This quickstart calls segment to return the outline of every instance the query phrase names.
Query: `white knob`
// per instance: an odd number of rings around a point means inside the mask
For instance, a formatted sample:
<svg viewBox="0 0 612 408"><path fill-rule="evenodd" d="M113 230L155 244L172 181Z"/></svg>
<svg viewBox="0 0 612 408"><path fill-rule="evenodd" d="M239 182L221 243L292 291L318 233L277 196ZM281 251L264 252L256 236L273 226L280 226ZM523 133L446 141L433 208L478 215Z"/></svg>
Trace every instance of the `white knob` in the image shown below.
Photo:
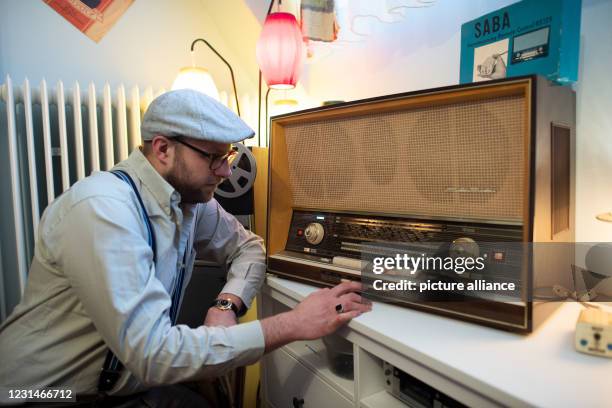
<svg viewBox="0 0 612 408"><path fill-rule="evenodd" d="M306 228L304 234L307 241L309 243L312 245L316 245L320 243L323 239L325 233L323 225L319 223L310 223Z"/></svg>

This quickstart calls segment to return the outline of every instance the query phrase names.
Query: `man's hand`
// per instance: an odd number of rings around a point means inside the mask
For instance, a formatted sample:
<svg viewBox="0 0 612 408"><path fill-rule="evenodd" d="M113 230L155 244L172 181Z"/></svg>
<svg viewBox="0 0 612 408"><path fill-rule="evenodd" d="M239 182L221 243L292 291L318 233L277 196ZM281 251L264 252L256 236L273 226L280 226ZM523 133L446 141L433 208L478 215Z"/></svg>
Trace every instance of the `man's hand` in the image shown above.
<svg viewBox="0 0 612 408"><path fill-rule="evenodd" d="M266 351L270 351L285 344L297 340L315 339L332 333L340 327L364 312L370 311L372 307L371 303L354 292L364 290L360 282L344 282L330 289L321 289L309 295L291 311L279 314L266 319L261 322L266 344Z"/></svg>
<svg viewBox="0 0 612 408"><path fill-rule="evenodd" d="M216 327L229 327L237 324L237 318L235 314L232 310L221 310L215 307L212 307L208 309L204 323L205 326Z"/></svg>
<svg viewBox="0 0 612 408"><path fill-rule="evenodd" d="M330 289L327 288L319 290L311 294L295 307L293 311L296 324L296 334L301 339L315 339L333 333L341 326L363 313L371 310L372 306L370 302L356 293L353 293L363 289L361 283L355 282L344 282ZM336 308L340 304L342 312L339 313Z"/></svg>

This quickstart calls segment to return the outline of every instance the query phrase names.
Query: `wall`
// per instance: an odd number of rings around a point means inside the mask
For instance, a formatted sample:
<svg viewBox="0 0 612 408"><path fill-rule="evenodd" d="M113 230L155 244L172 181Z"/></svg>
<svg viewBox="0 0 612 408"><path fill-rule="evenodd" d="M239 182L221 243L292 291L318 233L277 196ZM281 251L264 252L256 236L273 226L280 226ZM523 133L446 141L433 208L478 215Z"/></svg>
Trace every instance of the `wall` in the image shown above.
<svg viewBox="0 0 612 408"><path fill-rule="evenodd" d="M582 242L612 242L612 224L595 220L595 214L612 211L612 81L610 77L612 62L612 27L609 20L612 15L612 0L583 0L581 36L581 55L579 80L576 87L577 97L577 212L576 216L577 230L576 240Z"/></svg>
<svg viewBox="0 0 612 408"><path fill-rule="evenodd" d="M459 82L460 25L483 14L516 2L512 0L462 1L450 0L438 0L430 7L402 9L403 18L396 17L394 22L384 23L373 17L359 17L342 27L348 42L323 47L312 63L307 68L307 74L303 80L306 90L314 100L350 100L455 84ZM348 12L353 15L368 14L378 10L366 10L358 9ZM363 37L350 32L368 34ZM388 14L382 18L390 21Z"/></svg>
<svg viewBox="0 0 612 408"><path fill-rule="evenodd" d="M113 88L122 83L129 88L135 85L169 89L180 67L191 65L189 46L194 39L204 36L233 66L240 95L249 94L255 101L257 89L257 72L255 62L242 62L244 57L232 48L237 43L232 36L229 43L225 40L227 33L235 31L235 27L245 28L247 35L260 27L256 19L242 4L242 0L229 0L225 2L228 7L239 10L228 23L214 18L216 10L208 11L212 3L205 0L136 0L100 42L96 43L80 32L41 0L2 0L0 6L0 84L8 73L19 85L26 76L36 85L43 77L53 86L60 78L71 88L73 81L79 81L82 86L92 81L100 88L107 80ZM231 79L227 68L204 44L198 43L195 54L197 63L209 69L219 88L231 92Z"/></svg>
<svg viewBox="0 0 612 408"><path fill-rule="evenodd" d="M351 100L455 84L459 84L460 24L516 1L510 0L467 1L439 0L432 7L407 9L404 20L384 24L374 18L358 22L360 31L367 31L369 35L354 43L332 44L321 47L308 64L302 81L310 106L316 106L326 100ZM583 242L601 242L612 241L612 225L595 220L596 214L612 210L612 97L612 82L609 77L612 64L612 28L609 23L612 10L612 0L583 0L581 30L581 53L579 81L574 87L577 94L576 199L576 240Z"/></svg>

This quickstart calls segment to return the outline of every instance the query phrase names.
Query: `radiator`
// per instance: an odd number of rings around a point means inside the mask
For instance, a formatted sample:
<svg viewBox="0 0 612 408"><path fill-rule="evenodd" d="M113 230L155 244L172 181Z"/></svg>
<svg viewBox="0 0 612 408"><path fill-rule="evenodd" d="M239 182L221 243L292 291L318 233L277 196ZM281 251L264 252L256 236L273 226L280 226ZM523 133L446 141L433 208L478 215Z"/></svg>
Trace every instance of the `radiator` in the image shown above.
<svg viewBox="0 0 612 408"><path fill-rule="evenodd" d="M35 235L41 214L45 207L72 184L94 171L110 169L115 163L125 159L131 150L140 144L140 127L141 115L153 98L165 90L154 92L150 86L141 93L138 87L131 88L126 96L126 89L122 84L113 90L107 83L99 90L92 82L84 89L76 81L70 89L60 81L51 89L44 79L36 88L26 79L21 85L15 84L8 75L1 87L0 120L0 164L4 177L0 189L1 220L0 273L0 290L3 295L0 305L1 321L18 301L24 289L30 262L33 256Z"/></svg>

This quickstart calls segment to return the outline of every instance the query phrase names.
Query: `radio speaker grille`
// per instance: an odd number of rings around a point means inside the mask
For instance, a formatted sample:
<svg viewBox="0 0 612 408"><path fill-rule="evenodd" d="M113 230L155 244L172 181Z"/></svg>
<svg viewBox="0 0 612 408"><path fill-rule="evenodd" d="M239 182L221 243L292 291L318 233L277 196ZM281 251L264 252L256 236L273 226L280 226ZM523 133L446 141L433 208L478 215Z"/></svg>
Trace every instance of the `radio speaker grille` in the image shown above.
<svg viewBox="0 0 612 408"><path fill-rule="evenodd" d="M523 217L525 162L526 109L524 96L508 96L438 106L323 120L287 126L285 130L289 163L289 175L294 206L301 208L322 208L332 211L348 211L493 221L521 222Z"/></svg>

